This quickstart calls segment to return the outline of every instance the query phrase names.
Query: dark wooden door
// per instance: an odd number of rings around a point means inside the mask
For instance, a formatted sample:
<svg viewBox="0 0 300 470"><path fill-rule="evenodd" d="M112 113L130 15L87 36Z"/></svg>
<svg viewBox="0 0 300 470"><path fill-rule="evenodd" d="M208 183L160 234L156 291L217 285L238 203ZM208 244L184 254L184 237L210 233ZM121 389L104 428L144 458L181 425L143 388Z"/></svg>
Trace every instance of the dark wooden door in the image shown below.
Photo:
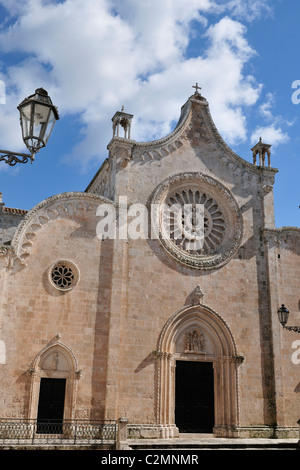
<svg viewBox="0 0 300 470"><path fill-rule="evenodd" d="M37 432L42 433L49 433L54 434L62 432L62 424L64 412L65 393L66 379L46 378L41 378L38 411L38 415L37 417L38 421Z"/></svg>
<svg viewBox="0 0 300 470"><path fill-rule="evenodd" d="M175 396L175 422L181 433L212 433L214 424L214 388L213 363L208 362L176 361Z"/></svg>

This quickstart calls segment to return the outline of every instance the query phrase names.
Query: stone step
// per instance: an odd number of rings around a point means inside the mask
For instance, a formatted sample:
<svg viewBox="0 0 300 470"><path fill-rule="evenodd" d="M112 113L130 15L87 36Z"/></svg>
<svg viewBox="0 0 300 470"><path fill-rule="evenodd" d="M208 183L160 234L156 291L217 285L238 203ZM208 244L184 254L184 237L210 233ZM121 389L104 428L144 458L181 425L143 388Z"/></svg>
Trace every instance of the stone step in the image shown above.
<svg viewBox="0 0 300 470"><path fill-rule="evenodd" d="M268 449L289 450L300 450L299 442L298 439L246 439L238 438L234 439L222 438L204 438L190 435L189 437L182 437L170 439L128 439L128 446L133 450L146 450L150 449L163 450L188 450L192 449L199 450L206 450L234 449L239 450L247 449L264 450Z"/></svg>

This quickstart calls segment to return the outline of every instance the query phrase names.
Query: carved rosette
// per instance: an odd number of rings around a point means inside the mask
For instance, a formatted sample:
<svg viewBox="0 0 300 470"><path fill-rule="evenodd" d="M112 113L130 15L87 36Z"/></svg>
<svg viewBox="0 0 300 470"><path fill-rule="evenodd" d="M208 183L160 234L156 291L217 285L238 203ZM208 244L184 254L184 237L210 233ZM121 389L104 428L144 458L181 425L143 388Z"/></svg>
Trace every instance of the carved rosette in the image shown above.
<svg viewBox="0 0 300 470"><path fill-rule="evenodd" d="M237 203L228 189L215 179L199 172L190 172L173 176L159 185L152 200L154 216L154 227L157 237L166 251L177 260L187 266L198 269L212 269L226 264L240 246L243 229L242 218ZM187 216L183 217L187 207Z"/></svg>

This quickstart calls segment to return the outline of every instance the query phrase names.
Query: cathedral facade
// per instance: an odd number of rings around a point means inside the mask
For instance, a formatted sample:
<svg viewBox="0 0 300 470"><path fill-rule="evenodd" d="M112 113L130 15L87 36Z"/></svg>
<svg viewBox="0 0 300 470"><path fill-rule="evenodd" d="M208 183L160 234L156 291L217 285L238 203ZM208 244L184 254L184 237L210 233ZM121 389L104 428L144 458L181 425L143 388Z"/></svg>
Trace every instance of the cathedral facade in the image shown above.
<svg viewBox="0 0 300 470"><path fill-rule="evenodd" d="M182 433L209 433L222 437L298 437L297 421L300 417L299 334L282 328L276 311L284 303L290 311L289 323L296 324L299 312L300 246L300 229L293 227L275 228L273 190L277 169L271 167L270 147L261 140L252 148L253 164L239 157L225 143L214 125L206 99L197 90L183 105L177 127L167 137L150 142L137 142L131 138L132 115L121 110L112 117L113 135L108 147L108 156L85 191L58 194L43 201L27 212L1 206L1 254L0 287L1 291L0 370L1 383L0 418L35 419L39 416L66 419L127 419L129 437L175 437ZM60 404L53 408L55 392L61 395Z"/></svg>

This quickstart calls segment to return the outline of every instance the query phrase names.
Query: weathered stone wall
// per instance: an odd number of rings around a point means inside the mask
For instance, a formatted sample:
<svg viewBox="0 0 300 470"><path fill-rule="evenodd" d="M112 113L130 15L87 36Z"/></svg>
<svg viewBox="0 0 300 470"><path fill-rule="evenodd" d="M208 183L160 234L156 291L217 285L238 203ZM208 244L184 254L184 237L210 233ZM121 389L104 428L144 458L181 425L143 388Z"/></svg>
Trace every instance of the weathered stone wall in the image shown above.
<svg viewBox="0 0 300 470"><path fill-rule="evenodd" d="M273 385L267 378L270 365L270 339L269 306L264 310L261 306L268 274L266 268L261 232L266 220L270 226L274 217L272 210L272 191L264 192L265 181L273 178L273 172L242 163L220 144L207 126L208 118L202 105L195 104L183 134L177 135L170 141L150 146L133 147L131 159L124 161L124 156L128 155L127 148L122 150L122 141L111 143L111 157L117 160L116 189L115 200L126 194L129 203L149 203L156 187L165 179L180 173L199 171L215 178L232 191L242 213L244 229L240 248L229 262L219 269L199 270L186 267L165 252L158 240L130 240L122 245L119 262L120 276L126 278L126 293L123 298L122 311L121 347L119 394L119 414L126 413L130 421L153 423L156 419L157 389L153 351L156 347L159 334L170 316L187 304L190 295L199 283L204 294L204 303L223 317L233 334L239 352L245 356L245 361L239 367L240 426L272 425L274 420ZM264 198L269 199L265 205Z"/></svg>
<svg viewBox="0 0 300 470"><path fill-rule="evenodd" d="M287 326L295 326L299 325L300 298L299 293L300 265L299 261L300 253L300 229L295 227L282 227L284 228L265 231L265 239L268 249L268 264L270 276L270 295L272 304L273 320L273 341L275 368L278 422L280 426L295 427L295 421L300 413L300 404L299 397L300 389L299 378L300 356L300 342L299 333L282 328L279 322L277 312L278 307L284 304L290 312Z"/></svg>
<svg viewBox="0 0 300 470"><path fill-rule="evenodd" d="M219 435L264 435L270 437L276 424L287 433L296 426L299 413L297 366L291 361L292 343L298 336L282 329L277 318L277 307L284 302L291 312L289 323L297 323L299 308L299 230L279 231L275 230L272 188L276 171L268 167L258 167L241 159L228 148L214 127L205 101L192 97L183 108L178 126L170 136L151 143L138 143L129 139L113 138L109 145L109 157L84 193L70 193L59 195L42 202L25 216L15 231L10 249L0 257L1 306L0 369L2 389L0 400L0 414L10 417L36 417L38 398L38 381L41 376L64 376L72 386L68 388L68 417L117 419L125 415L133 431L148 436L166 435L174 425L174 408L176 361L184 359L213 361L215 369L215 410ZM114 208L118 209L119 198L126 196L129 209L135 203L143 203L150 209L152 201L161 202L162 191L188 183L187 173L195 186L197 182L213 194L224 214L225 235L220 243L220 259L210 264L213 255L208 252L206 261L192 267L185 252L170 249L156 238L134 239L99 240L96 231L98 221L97 206L111 202L101 196L112 198ZM59 260L73 262L79 274L79 283L68 291L58 290L49 280L50 267ZM199 328L205 336L206 345L203 350L187 355L182 335L191 327ZM58 364L63 364L63 357L70 358L68 369L43 369L43 350L58 353ZM195 288L201 294L195 304Z"/></svg>
<svg viewBox="0 0 300 470"><path fill-rule="evenodd" d="M50 200L28 219L17 242L25 247L24 238L30 241L26 256L22 257L23 265L16 259L12 268L8 270L1 300L2 338L6 346L6 362L1 367L1 415L8 417L29 417L31 386L34 374L40 374L39 369L29 373L36 356L60 335L59 342L69 348L76 359L78 366L76 381L77 393L76 407L72 411L74 417L87 419L104 418L106 372L109 323L109 308L111 287L112 247L110 241L100 243L96 236L96 208L101 199L90 196L72 194ZM80 277L78 284L71 291L61 291L55 288L49 280L49 268L59 260L69 260L77 266ZM42 225L36 228L36 234L32 232L33 219L43 221ZM15 248L18 253L18 243Z"/></svg>
<svg viewBox="0 0 300 470"><path fill-rule="evenodd" d="M20 223L24 218L27 212L26 210L7 207L5 205L2 201L2 193L0 193L0 245L9 243L12 239L15 232L17 228Z"/></svg>

